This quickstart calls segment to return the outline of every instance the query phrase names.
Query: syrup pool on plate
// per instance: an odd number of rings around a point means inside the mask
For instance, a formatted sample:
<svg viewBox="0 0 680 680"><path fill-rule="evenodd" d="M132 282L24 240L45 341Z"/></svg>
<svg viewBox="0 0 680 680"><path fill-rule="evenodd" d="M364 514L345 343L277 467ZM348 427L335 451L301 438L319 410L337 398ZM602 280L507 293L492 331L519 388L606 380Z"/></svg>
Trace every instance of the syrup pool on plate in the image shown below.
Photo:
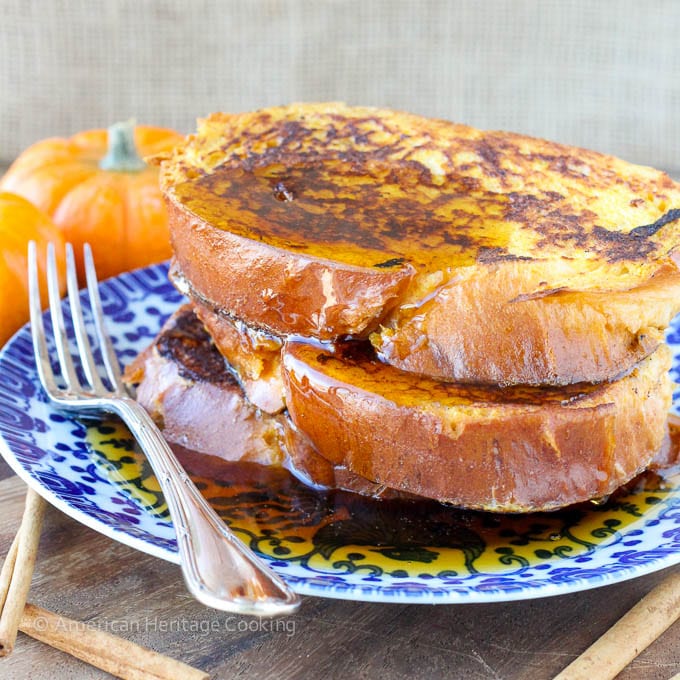
<svg viewBox="0 0 680 680"><path fill-rule="evenodd" d="M278 561L303 565L319 572L359 573L369 577L455 578L474 574L513 574L568 558L585 562L597 547L619 539L621 531L653 520L665 498L680 482L680 475L668 476L646 473L608 498L551 512L509 515L460 510L430 500L376 499L342 491L313 489L303 484L284 468L227 462L222 459L179 449L177 454L188 473L221 517L250 548ZM111 421L88 426L86 439L98 470L136 502L162 520L169 521L167 507L151 468L124 425ZM673 438L677 449L677 430Z"/></svg>

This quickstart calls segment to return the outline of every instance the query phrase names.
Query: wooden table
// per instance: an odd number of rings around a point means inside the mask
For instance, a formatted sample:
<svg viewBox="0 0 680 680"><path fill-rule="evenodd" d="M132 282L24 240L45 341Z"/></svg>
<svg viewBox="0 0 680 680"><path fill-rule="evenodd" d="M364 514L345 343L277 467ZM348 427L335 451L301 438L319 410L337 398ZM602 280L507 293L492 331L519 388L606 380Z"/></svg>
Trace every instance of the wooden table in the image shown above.
<svg viewBox="0 0 680 680"><path fill-rule="evenodd" d="M229 615L205 608L187 596L178 567L136 551L83 526L53 508L48 508L30 599L34 603L97 628L108 631L208 671L212 678L414 678L517 679L538 680L551 678L596 639L667 574L668 570L603 588L546 599L496 604L436 606L362 603L307 597L297 615L274 623ZM12 656L0 660L0 677L16 680L88 679L109 676L20 633ZM666 680L680 671L680 626L674 625L619 676L621 680ZM21 517L25 488L4 463L0 463L0 555L6 554Z"/></svg>

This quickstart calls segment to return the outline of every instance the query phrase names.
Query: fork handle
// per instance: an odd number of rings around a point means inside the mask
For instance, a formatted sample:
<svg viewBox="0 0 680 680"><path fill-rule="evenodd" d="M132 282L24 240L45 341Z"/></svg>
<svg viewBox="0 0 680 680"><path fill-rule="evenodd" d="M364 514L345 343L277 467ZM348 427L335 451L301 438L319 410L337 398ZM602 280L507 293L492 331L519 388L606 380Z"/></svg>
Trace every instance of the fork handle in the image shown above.
<svg viewBox="0 0 680 680"><path fill-rule="evenodd" d="M189 591L196 599L213 608L237 613L270 616L293 613L300 603L299 597L227 527L203 497L184 470L148 413L134 399L124 398L111 404L135 436L148 459L161 487L175 528L183 575Z"/></svg>

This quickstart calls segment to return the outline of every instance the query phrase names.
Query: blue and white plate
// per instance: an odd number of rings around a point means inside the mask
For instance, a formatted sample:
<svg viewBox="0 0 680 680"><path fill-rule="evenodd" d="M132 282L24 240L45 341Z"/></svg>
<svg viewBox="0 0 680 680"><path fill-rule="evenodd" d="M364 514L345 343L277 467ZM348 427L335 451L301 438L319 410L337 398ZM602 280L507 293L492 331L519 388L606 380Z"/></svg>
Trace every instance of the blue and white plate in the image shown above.
<svg viewBox="0 0 680 680"><path fill-rule="evenodd" d="M680 478L648 478L602 505L586 505L554 513L506 517L457 512L434 503L371 502L349 494L321 494L296 486L282 473L230 476L230 466L223 466L213 479L198 464L194 476L203 491L234 530L301 594L369 601L440 603L487 602L548 596L596 587L649 573L680 562ZM123 427L113 422L84 423L58 414L46 402L37 379L28 327L22 329L0 353L0 451L19 476L55 506L82 523L139 550L173 562L178 562L173 528L156 483ZM167 281L167 265L157 265L103 282L101 290L107 324L122 364L127 364L155 337L165 319L183 300ZM680 323L668 335L676 356L673 371L677 380L680 361Z"/></svg>

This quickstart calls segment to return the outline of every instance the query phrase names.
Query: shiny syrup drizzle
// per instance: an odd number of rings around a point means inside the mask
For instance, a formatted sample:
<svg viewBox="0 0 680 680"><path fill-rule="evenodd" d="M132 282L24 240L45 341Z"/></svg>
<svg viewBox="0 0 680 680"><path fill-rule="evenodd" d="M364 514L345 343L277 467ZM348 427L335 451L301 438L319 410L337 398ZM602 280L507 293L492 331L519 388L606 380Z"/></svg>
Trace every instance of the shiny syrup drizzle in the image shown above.
<svg viewBox="0 0 680 680"><path fill-rule="evenodd" d="M413 167L395 168L383 163L357 168L355 164L337 161L332 163L285 166L275 164L248 171L241 168L221 167L172 188L176 198L193 213L210 224L236 234L309 255L360 266L370 266L389 269L410 262L422 269L472 264L480 253L492 258L507 256L506 249L511 241L517 241L517 225L508 219L511 206L509 197L490 191L472 191L465 184L451 178L442 183L434 183L430 173Z"/></svg>
<svg viewBox="0 0 680 680"><path fill-rule="evenodd" d="M357 572L369 579L387 575L394 577L453 578L474 573L512 573L570 557L586 559L588 554L632 524L655 517L670 496L680 492L680 477L677 468L663 475L646 472L607 499L573 506L558 511L518 515L503 515L455 509L430 500L376 499L342 491L309 488L283 468L228 462L215 457L194 453L177 447L177 454L188 473L219 514L251 548L287 564L296 563L318 572ZM155 477L125 427L112 421L88 427L87 440L96 464L127 495L161 518L167 518L167 509ZM680 427L671 424L672 460L678 461L680 450Z"/></svg>

